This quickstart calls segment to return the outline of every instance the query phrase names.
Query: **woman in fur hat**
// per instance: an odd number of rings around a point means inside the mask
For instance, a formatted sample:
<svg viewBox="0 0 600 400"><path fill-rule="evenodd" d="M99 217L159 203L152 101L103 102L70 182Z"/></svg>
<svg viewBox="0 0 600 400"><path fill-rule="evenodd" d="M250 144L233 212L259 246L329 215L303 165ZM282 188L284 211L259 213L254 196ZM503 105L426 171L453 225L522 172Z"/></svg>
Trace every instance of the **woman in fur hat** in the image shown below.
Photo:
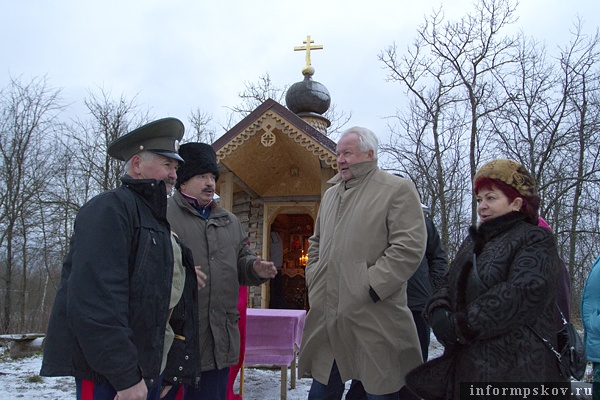
<svg viewBox="0 0 600 400"><path fill-rule="evenodd" d="M478 206L479 224L471 227L448 271L448 283L437 290L426 306L424 314L437 338L445 347L444 356L428 362L408 373L407 385L424 399L460 399L476 393L477 388L488 390L487 383L498 383L504 387L512 387L507 382L522 382L520 387L535 386L535 382L566 382L559 373L557 359L540 337L546 338L556 348L556 329L553 316L556 308L556 291L560 262L553 234L548 229L538 226L539 199L533 178L519 162L500 158L485 164L475 175L473 184Z"/></svg>

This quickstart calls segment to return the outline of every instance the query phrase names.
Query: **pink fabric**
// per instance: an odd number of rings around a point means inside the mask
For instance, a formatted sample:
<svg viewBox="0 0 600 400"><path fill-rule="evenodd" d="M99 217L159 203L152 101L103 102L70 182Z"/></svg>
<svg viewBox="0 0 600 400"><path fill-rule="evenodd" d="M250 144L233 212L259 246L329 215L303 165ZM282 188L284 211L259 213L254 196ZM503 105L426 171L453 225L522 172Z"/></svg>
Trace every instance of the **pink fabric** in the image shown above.
<svg viewBox="0 0 600 400"><path fill-rule="evenodd" d="M542 217L538 217L538 226L544 227L545 228L551 231L553 230L551 228L547 223Z"/></svg>
<svg viewBox="0 0 600 400"><path fill-rule="evenodd" d="M244 358L246 341L246 325L247 315L246 317L248 294L248 286L240 286L237 308L240 314L240 319L238 323L238 327L240 331L240 357L237 365L230 367L230 370L228 378L226 400L242 400L242 396L233 392L233 387L238 374L244 362Z"/></svg>
<svg viewBox="0 0 600 400"><path fill-rule="evenodd" d="M294 344L300 348L306 315L306 310L276 309L259 309L249 308L247 312L247 329L245 359L245 365L268 365L285 366L290 365L294 357Z"/></svg>

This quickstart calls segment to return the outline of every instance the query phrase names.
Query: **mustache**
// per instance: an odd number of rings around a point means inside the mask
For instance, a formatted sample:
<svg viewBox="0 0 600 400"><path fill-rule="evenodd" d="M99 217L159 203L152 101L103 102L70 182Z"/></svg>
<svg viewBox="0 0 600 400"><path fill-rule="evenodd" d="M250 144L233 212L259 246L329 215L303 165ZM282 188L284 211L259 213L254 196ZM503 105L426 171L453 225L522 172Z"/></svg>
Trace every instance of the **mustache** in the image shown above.
<svg viewBox="0 0 600 400"><path fill-rule="evenodd" d="M170 178L166 177L168 178L164 178L163 180L166 184L175 185L176 179Z"/></svg>

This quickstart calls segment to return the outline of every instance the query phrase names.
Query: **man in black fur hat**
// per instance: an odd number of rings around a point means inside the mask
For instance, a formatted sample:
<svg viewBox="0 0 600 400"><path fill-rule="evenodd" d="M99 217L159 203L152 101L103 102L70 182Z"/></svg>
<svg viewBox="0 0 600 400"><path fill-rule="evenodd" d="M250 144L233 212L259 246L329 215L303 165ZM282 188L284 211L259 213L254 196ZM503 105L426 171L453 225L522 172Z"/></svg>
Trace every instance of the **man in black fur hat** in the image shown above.
<svg viewBox="0 0 600 400"><path fill-rule="evenodd" d="M214 202L215 187L219 174L215 153L210 145L203 143L185 143L178 152L185 162L177 171L176 193L168 200L167 217L175 234L192 250L195 264L200 265L206 276L206 288L198 292L199 319L198 324L199 333L186 341L199 339L199 351L195 354L185 353L173 357L183 357L188 365L200 366L202 378L196 380L198 370L191 369L189 375L169 376L169 366L166 371L165 378L185 385L185 399L200 399L225 400L229 368L238 363L240 347L240 336L237 327L239 316L237 308L240 285L257 286L274 277L277 271L273 263L261 260L249 247L248 236L237 217ZM193 352L194 346L185 346ZM169 365L173 358L169 355ZM194 321L185 321L186 325ZM175 366L179 360L173 360Z"/></svg>

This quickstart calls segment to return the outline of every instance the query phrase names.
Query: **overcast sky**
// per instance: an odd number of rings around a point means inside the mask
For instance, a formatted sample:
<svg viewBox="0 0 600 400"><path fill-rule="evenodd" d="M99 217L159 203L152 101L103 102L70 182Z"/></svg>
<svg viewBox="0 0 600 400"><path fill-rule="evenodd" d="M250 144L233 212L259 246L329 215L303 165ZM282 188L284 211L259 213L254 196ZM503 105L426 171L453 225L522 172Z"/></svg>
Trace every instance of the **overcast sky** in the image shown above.
<svg viewBox="0 0 600 400"><path fill-rule="evenodd" d="M275 86L282 87L302 80L301 70L305 63L305 53L292 50L309 36L325 49L311 51L312 64L316 71L313 79L326 86L338 111L352 111L351 125L363 125L373 130L381 137L387 137L385 117L394 114L404 95L398 83L385 83L386 71L377 56L395 42L402 51L413 41L418 28L433 9L443 5L447 18L457 18L472 10L472 0L363 0L322 0L313 2L280 0L135 0L0 0L0 87L6 86L11 76L26 82L35 77L46 76L52 87L61 88L64 101L72 104L68 112L85 119L83 100L89 89L97 93L100 86L116 99L122 96L150 110L153 117L177 116L189 128L188 118L191 111L199 108L217 121L225 121L226 107L239 104L239 94L247 82L255 82L268 71ZM577 16L583 17L586 32L593 33L600 24L600 0L523 0L516 11L520 19L514 27L546 43L549 49L567 45L570 31Z"/></svg>

